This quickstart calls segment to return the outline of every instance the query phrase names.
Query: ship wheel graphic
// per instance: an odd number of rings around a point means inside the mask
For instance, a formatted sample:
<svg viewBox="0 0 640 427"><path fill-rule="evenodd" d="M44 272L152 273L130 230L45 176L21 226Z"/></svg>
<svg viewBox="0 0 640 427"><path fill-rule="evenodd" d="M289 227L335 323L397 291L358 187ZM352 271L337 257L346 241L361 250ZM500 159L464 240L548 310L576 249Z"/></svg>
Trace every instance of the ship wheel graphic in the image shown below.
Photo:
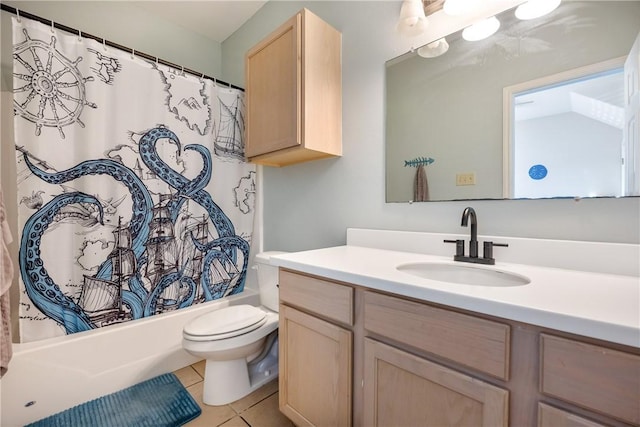
<svg viewBox="0 0 640 427"><path fill-rule="evenodd" d="M14 45L13 55L14 61L14 107L16 114L36 124L35 133L38 137L41 133L42 126L56 127L64 140L65 136L62 127L77 123L84 128L84 123L79 119L84 107L97 108L96 104L86 101L85 82L93 81L93 77L83 78L76 65L82 60L82 56L72 62L56 49L56 38L52 36L49 44L41 40L31 39L26 29L22 29L26 38L24 42ZM20 81L27 82L23 86L18 87Z"/></svg>

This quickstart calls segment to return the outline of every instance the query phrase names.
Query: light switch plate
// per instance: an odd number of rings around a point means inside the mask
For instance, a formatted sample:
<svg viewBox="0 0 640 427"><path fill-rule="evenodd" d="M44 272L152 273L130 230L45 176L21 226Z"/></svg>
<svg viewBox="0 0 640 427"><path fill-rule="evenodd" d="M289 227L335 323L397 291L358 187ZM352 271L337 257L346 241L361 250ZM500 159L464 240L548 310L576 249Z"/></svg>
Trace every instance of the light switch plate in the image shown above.
<svg viewBox="0 0 640 427"><path fill-rule="evenodd" d="M469 173L460 173L456 174L456 186L476 185L475 184L475 173L471 172Z"/></svg>

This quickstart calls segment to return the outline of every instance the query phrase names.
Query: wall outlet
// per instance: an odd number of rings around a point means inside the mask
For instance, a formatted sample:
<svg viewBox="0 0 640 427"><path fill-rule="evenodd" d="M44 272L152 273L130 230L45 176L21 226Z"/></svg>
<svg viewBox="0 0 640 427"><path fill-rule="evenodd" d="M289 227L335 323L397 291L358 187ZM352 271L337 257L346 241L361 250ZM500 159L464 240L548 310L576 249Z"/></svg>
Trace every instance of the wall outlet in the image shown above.
<svg viewBox="0 0 640 427"><path fill-rule="evenodd" d="M472 173L462 173L456 174L456 185L458 186L475 185L475 173L471 172Z"/></svg>

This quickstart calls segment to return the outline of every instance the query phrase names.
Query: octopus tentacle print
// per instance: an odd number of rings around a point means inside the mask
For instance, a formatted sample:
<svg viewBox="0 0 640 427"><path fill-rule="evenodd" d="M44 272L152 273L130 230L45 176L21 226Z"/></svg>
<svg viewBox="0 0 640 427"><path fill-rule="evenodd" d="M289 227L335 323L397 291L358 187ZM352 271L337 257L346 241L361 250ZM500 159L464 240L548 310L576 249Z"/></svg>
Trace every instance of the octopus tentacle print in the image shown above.
<svg viewBox="0 0 640 427"><path fill-rule="evenodd" d="M193 279L187 276L184 276L180 278L181 284L181 288L186 286L189 290L188 294L184 298L183 300L178 302L178 308L184 308L192 305L195 299L197 290L197 285Z"/></svg>
<svg viewBox="0 0 640 427"><path fill-rule="evenodd" d="M192 234L192 239L197 249L205 254L204 265L204 273L202 277L202 283L203 289L208 291L205 296L212 299L216 299L226 295L233 295L242 289L246 275L248 265L249 247L248 243L243 239L237 236L225 237L219 238L205 244L200 244ZM238 279L235 283L225 283L224 281L214 286L210 281L210 276L208 273L212 267L213 262L217 260L223 264L230 261L227 253L231 252L234 253L236 248L242 252L244 259L242 270L239 272Z"/></svg>
<svg viewBox="0 0 640 427"><path fill-rule="evenodd" d="M204 266L202 280L203 289L207 289L207 295L210 295L211 300L219 298L224 295L224 292L228 286L225 282L211 283L210 274L214 261L224 264L227 260L226 256L221 250L213 249L206 253L204 261Z"/></svg>
<svg viewBox="0 0 640 427"><path fill-rule="evenodd" d="M40 246L42 237L58 211L65 206L76 203L90 203L99 207L100 222L103 222L103 212L99 201L95 197L78 192L58 195L31 216L23 228L20 251L20 267L22 279L25 284L27 293L33 302L42 312L65 328L67 333L73 333L93 329L95 326L80 306L62 292L59 287L48 274L41 257Z"/></svg>
<svg viewBox="0 0 640 427"><path fill-rule="evenodd" d="M139 272L136 272L130 280L129 285L131 292L137 296L140 302L139 307L140 305L140 316L142 313L142 309L143 301L145 301L149 293L144 286L142 279ZM134 315L133 318L139 318Z"/></svg>
<svg viewBox="0 0 640 427"><path fill-rule="evenodd" d="M211 180L213 162L210 151L202 145L192 143L183 148L200 154L203 166L196 177L190 180L177 172L162 160L156 150L156 142L165 137L181 151L180 141L173 132L162 126L145 132L140 142L140 156L152 173L176 191L165 204L160 196L160 203L154 204L151 194L138 174L117 161L109 159L87 160L61 172L46 172L32 163L26 152L22 158L30 172L48 184L58 185L90 175L107 175L126 186L130 193L132 214L127 227L119 223L114 233L116 237L112 254L99 265L94 276L86 277L83 291L77 304L58 289L52 300L43 299L33 292L29 294L39 300L38 308L64 326L68 333L106 325L126 318L135 319L153 315L169 305L179 308L191 305L198 298L207 301L242 291L246 277L249 248L248 242L236 235L232 223L205 189ZM199 270L185 274L186 265L193 262L194 254L184 258L181 270L172 267L164 258L178 258L180 249L172 243L173 230L167 235L166 227L175 228L178 217L186 200L193 200L207 212L209 220L215 227L219 237L205 244L190 232L188 236L194 248L203 254ZM87 289L103 287L116 282L119 288L117 305L97 307ZM77 192L59 195L56 201L74 200L78 203L85 203L83 198L78 198ZM65 217L59 213L70 203L58 202L54 211L54 219ZM101 221L104 213L100 198L91 196L90 200L100 209ZM220 269L232 272L227 280L212 279L220 276ZM242 266L239 270L236 265L240 252L242 256ZM69 307L76 317L68 324ZM126 243L126 233L131 235L130 248ZM56 285L46 277L40 281ZM128 289L121 289L123 280L128 284ZM96 315L100 311L109 311L108 315ZM127 264L131 272L123 271ZM198 282L201 288L201 295L198 295ZM170 213L163 216L163 209ZM47 204L46 211L52 211Z"/></svg>
<svg viewBox="0 0 640 427"><path fill-rule="evenodd" d="M195 144L191 144L184 147L185 152L188 150L192 150L197 152L202 156L203 162L203 167L198 176L189 182L169 203L169 209L172 220L175 221L182 207L189 196L189 195L204 189L210 181L211 175L212 158L209 150L200 145Z"/></svg>
<svg viewBox="0 0 640 427"><path fill-rule="evenodd" d="M199 188L197 184L190 188L190 181L182 175L174 170L159 157L156 148L156 144L159 140L164 138L168 139L177 146L179 155L181 147L178 137L170 130L162 127L158 127L150 130L144 134L139 143L139 147L141 157L146 166L150 168L158 177L173 188L195 201L207 210L211 220L217 231L219 236L231 236L236 234L232 223L217 204L213 201L209 193ZM203 150L199 149L202 155ZM210 163L210 158L208 158L208 163Z"/></svg>
<svg viewBox="0 0 640 427"><path fill-rule="evenodd" d="M157 151L156 144L160 139L168 139L171 143L176 145L178 155L180 155L181 149L181 145L177 136L169 129L162 127L158 127L149 130L142 136L139 142L139 151L141 158L147 167L151 170L161 179L172 187L179 190L187 183L187 179L183 176L174 170L165 162L161 158Z"/></svg>
<svg viewBox="0 0 640 427"><path fill-rule="evenodd" d="M130 291L122 290L122 303L127 305L131 311L132 315L132 319L138 319L143 317L143 300L135 293Z"/></svg>
<svg viewBox="0 0 640 427"><path fill-rule="evenodd" d="M176 272L163 276L160 281L156 286L145 302L143 310L143 316L147 317L155 314L158 302L163 292L171 285L176 282L179 282L182 276L182 272ZM180 283L181 288L184 283Z"/></svg>
<svg viewBox="0 0 640 427"><path fill-rule="evenodd" d="M142 182L136 174L125 166L112 160L106 159L84 161L69 169L55 173L49 173L42 170L33 165L28 156L24 153L24 161L32 173L44 181L51 184L61 184L87 175L106 174L123 183L128 189L131 195L132 203L132 216L130 222L130 228L134 241L132 247L137 256L144 250L144 243L148 236L151 217L151 209L153 202L150 195Z"/></svg>
<svg viewBox="0 0 640 427"><path fill-rule="evenodd" d="M201 156L203 160L203 167L198 176L189 182L183 190L186 194L192 194L204 189L209 184L212 173L211 169L212 167L212 159L210 151L204 146L196 144L192 144L185 146L185 151L190 150L198 152Z"/></svg>

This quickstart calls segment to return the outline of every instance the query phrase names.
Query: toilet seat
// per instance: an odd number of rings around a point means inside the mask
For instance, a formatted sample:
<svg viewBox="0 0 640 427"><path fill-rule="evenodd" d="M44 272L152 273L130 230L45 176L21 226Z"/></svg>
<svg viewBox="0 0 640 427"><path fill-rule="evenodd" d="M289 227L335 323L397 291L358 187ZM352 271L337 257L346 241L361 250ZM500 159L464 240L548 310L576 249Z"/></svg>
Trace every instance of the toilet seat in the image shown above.
<svg viewBox="0 0 640 427"><path fill-rule="evenodd" d="M238 305L236 306L231 306L199 316L186 324L183 330L183 335L185 339L196 341L211 341L220 340L237 336L250 332L264 325L267 320L267 313L259 308L249 305Z"/></svg>

